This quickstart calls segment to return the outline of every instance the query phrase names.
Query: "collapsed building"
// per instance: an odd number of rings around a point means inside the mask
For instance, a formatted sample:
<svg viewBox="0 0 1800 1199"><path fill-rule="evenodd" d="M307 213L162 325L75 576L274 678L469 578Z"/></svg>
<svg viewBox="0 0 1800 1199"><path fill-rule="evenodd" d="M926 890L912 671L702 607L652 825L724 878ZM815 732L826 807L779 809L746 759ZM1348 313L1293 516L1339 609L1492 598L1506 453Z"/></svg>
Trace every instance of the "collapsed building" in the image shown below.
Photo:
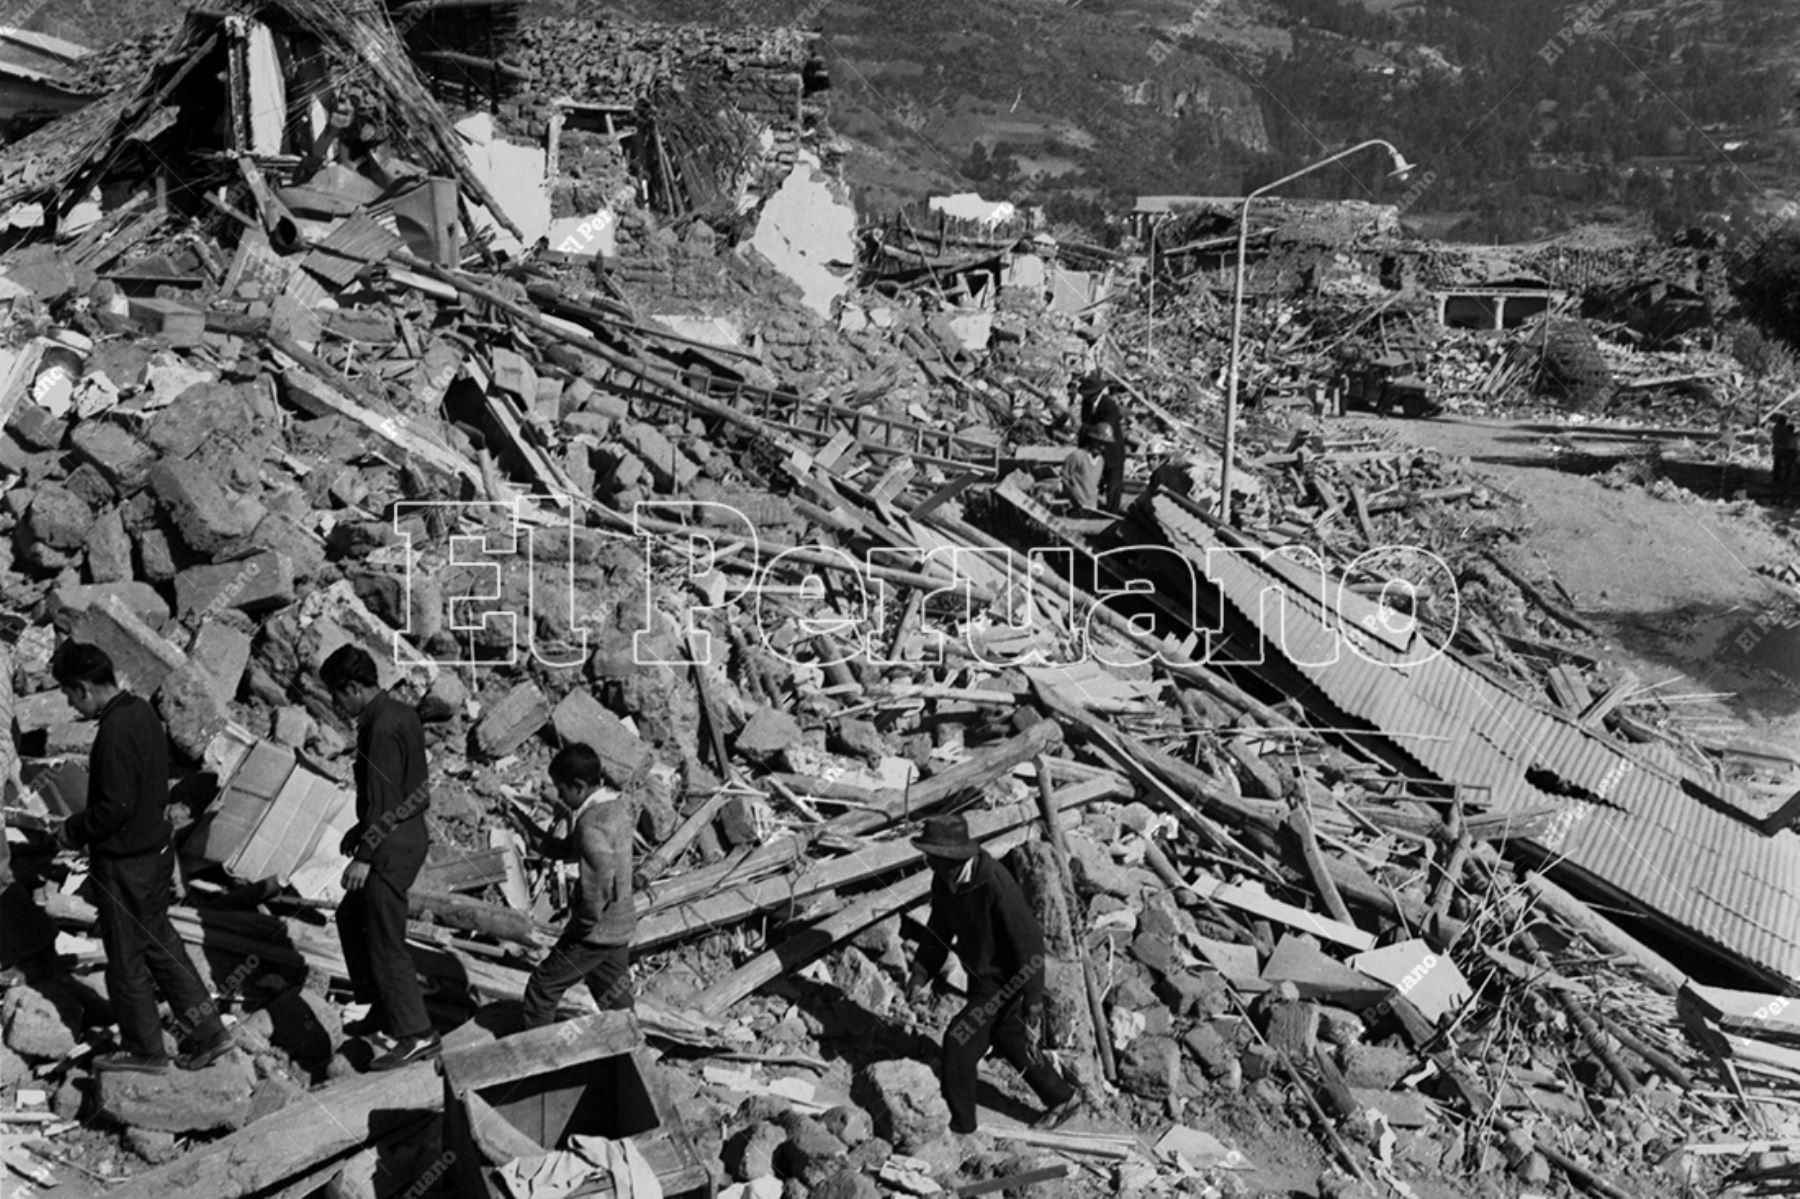
<svg viewBox="0 0 1800 1199"><path fill-rule="evenodd" d="M191 1079L88 1079L85 1054L106 1021L91 969L9 992L0 1084L53 1147L17 1150L33 1170L93 1169L59 1151L97 1110L138 1161L115 1194L520 1194L553 1175L602 1189L688 1193L1237 1193L1258 1164L1202 1126L1224 1112L1307 1133L1322 1188L1513 1171L1606 1195L1719 1181L1724 1159L1777 1182L1795 1169L1742 1146L1790 1140L1795 1023L1777 992L1800 983L1792 811L1708 768L1657 724L1657 702L1582 647L1591 627L1508 559L1500 526L1460 544L1497 499L1432 456L1263 427L1235 527L1211 516L1218 282L1236 231L1215 206L1156 227L1164 299L1194 318L1191 344L1151 328L1176 371L1120 370L1118 347L1139 345L1125 257L1035 227L900 216L859 222L835 180L826 73L810 33L522 20L509 8L278 0L188 15L120 89L0 152L0 198L34 234L3 258L10 341L0 395L4 499L8 825L40 904L91 966L78 864L45 849L41 829L81 804L91 734L49 682L49 654L66 637L102 645L161 714L184 764L174 792L189 890L175 923L207 969L244 1050ZM1066 1132L1035 1132L998 1107L975 1148L949 1138L924 1030L895 994L928 884L908 835L922 816L948 809L1019 872L1051 945L1048 1046L1097 1098L1099 1119ZM322 915L341 897L349 741L315 668L341 644L366 646L432 729L434 854L414 895L411 949L446 1037L443 1063L360 1077L341 1028L346 963ZM1510 311L1475 280L1577 289L1538 255L1509 272L1433 271L1449 252L1400 243L1391 209L1310 206L1258 229L1252 386L1267 420L1346 336L1426 337L1432 288ZM639 814L638 1009L520 1034L507 1019L566 894L561 871L524 847L551 747L586 742ZM1128 512L1084 520L1048 508L1037 481L1068 454L1070 373L1112 370L1157 451L1200 463L1185 488L1133 477ZM1343 314L1312 333L1281 314L1310 289ZM1380 556L1395 544L1455 563L1449 579Z"/></svg>

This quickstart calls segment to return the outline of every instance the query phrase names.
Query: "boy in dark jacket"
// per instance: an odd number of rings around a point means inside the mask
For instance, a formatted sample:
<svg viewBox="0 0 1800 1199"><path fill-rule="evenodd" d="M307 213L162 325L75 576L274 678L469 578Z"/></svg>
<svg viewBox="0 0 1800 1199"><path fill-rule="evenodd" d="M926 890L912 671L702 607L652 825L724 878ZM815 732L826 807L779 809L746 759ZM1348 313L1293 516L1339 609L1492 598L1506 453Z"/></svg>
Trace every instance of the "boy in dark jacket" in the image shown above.
<svg viewBox="0 0 1800 1199"><path fill-rule="evenodd" d="M576 982L584 979L601 1010L629 1010L633 1005L630 972L630 950L637 926L632 884L633 825L629 803L617 792L601 787L600 758L590 746L578 743L565 746L553 759L548 770L557 797L569 814L568 835L556 839L539 834L541 847L548 857L579 861L579 881L568 924L555 946L536 968L527 983L524 998L524 1024L529 1029L555 1022L559 999Z"/></svg>
<svg viewBox="0 0 1800 1199"><path fill-rule="evenodd" d="M991 1044L1019 1071L1047 1109L1039 1127L1056 1127L1073 1115L1080 1095L1040 1051L1036 1038L1042 1023L1047 953L1042 929L1011 873L970 839L966 819L959 814L926 819L922 836L913 840L933 870L930 922L909 976L908 999L916 1005L926 999L928 987L954 947L968 977L968 1003L945 1030L941 1087L951 1115L950 1131L965 1135L976 1130L977 1066Z"/></svg>
<svg viewBox="0 0 1800 1199"><path fill-rule="evenodd" d="M353 1036L375 1035L378 1050L369 1068L386 1071L440 1054L441 1044L428 1015L406 939L409 892L426 859L429 841L425 818L430 799L428 768L422 723L415 708L382 690L373 658L360 648L345 645L330 655L320 668L320 677L340 711L357 721L355 770L356 822L340 848L353 859L342 877L345 894L335 917L356 1000L372 1004L366 1019L345 1027Z"/></svg>
<svg viewBox="0 0 1800 1199"><path fill-rule="evenodd" d="M157 992L168 1001L185 1048L175 1060L182 1069L201 1069L231 1049L231 1037L168 916L174 873L171 825L165 813L170 788L167 733L149 702L120 688L109 656L96 646L68 642L52 662L52 675L77 714L99 723L89 760L89 787L85 809L58 825L57 841L66 848L85 848L89 856L101 939L105 951L108 996L119 1024L121 1051L97 1058L98 1069L162 1072L169 1062L157 1009Z"/></svg>

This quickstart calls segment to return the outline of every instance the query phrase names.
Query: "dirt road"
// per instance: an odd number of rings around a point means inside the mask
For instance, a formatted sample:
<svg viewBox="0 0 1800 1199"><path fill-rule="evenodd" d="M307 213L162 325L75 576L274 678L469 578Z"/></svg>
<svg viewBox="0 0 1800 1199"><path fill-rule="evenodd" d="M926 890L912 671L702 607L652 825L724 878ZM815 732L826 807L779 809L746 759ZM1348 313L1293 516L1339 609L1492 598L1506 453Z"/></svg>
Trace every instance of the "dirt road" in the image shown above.
<svg viewBox="0 0 1800 1199"><path fill-rule="evenodd" d="M1515 558L1539 577L1554 576L1573 597L1577 611L1610 634L1607 656L1669 694L1729 693L1716 701L1680 705L1695 729L1741 723L1749 735L1800 749L1800 629L1755 629L1758 616L1785 613L1793 605L1786 588L1756 570L1800 560L1800 550L1780 525L1793 512L1676 491L1666 499L1641 482L1610 488L1600 479L1611 468L1629 464L1652 443L1637 431L1577 424L1450 418L1422 421L1355 415L1338 422L1341 437L1360 424L1391 430L1406 442L1462 458L1491 487L1522 502L1530 530ZM1716 488L1717 478L1676 466L1672 476L1690 486Z"/></svg>

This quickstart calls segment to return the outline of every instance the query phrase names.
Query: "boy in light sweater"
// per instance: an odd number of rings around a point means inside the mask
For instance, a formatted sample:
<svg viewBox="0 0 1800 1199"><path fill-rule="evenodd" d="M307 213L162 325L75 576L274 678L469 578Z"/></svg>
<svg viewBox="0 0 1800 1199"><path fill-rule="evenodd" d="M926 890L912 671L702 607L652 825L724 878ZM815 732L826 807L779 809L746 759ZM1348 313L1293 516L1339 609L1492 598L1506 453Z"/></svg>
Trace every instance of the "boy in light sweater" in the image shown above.
<svg viewBox="0 0 1800 1199"><path fill-rule="evenodd" d="M633 897L632 828L630 805L619 793L602 787L599 757L587 744L570 744L557 753L548 770L559 801L569 812L568 834L561 838L542 837L541 849L550 856L579 861L579 882L567 925L558 942L532 973L524 993L524 1027L539 1028L556 1021L559 998L575 983L584 979L601 1010L626 1010L633 1006L630 972L630 951L637 924Z"/></svg>

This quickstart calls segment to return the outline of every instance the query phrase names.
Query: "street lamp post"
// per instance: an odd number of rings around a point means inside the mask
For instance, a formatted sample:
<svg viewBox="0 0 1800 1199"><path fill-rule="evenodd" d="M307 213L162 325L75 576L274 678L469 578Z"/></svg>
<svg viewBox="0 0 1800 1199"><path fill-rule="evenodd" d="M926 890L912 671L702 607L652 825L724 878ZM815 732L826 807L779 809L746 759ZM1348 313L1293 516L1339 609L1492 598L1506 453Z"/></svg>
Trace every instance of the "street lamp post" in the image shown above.
<svg viewBox="0 0 1800 1199"><path fill-rule="evenodd" d="M1156 240L1158 227L1170 214L1153 214L1150 218L1147 267L1148 271L1148 298L1144 352L1146 370L1151 356L1154 322L1155 283L1156 279Z"/></svg>
<svg viewBox="0 0 1800 1199"><path fill-rule="evenodd" d="M1403 177L1413 169L1398 149L1383 139L1371 139L1345 149L1252 191L1245 197L1239 219L1232 323L1219 514L1222 523L1230 524L1232 504L1231 478L1235 453L1236 424L1238 400L1240 348L1243 310L1249 209L1253 200L1300 177L1368 148L1378 146L1387 149L1395 164L1393 175Z"/></svg>

